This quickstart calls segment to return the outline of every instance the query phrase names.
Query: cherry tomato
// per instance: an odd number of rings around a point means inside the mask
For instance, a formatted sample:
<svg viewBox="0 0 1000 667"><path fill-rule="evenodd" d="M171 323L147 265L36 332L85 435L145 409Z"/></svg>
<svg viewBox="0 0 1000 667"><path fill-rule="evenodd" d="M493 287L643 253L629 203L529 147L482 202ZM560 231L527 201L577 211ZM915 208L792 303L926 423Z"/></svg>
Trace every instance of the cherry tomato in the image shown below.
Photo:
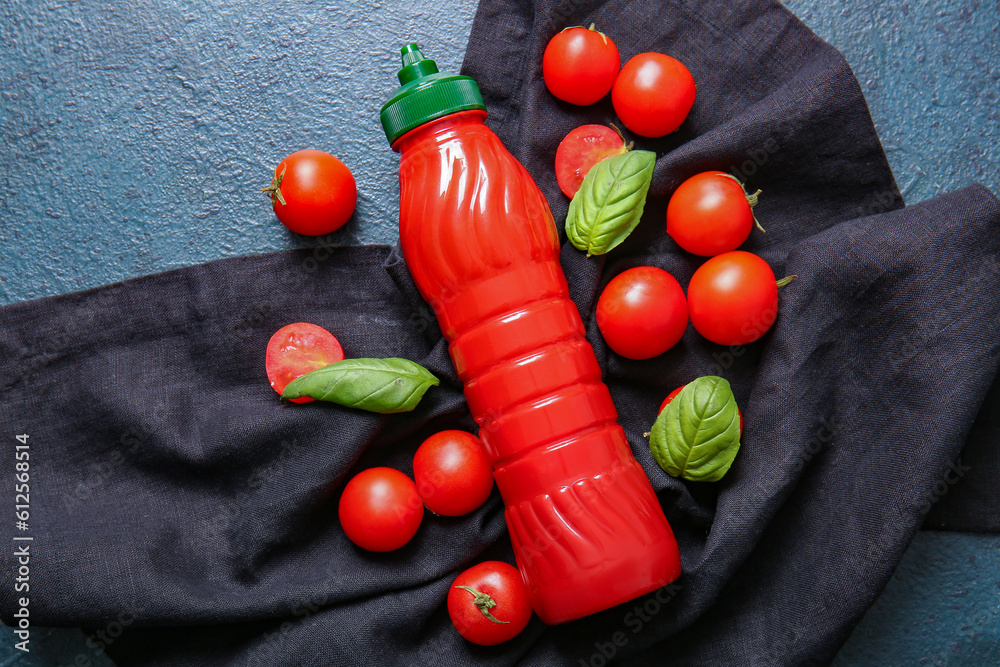
<svg viewBox="0 0 1000 667"><path fill-rule="evenodd" d="M671 392L667 396L663 401L658 409L658 413L662 411L683 389L687 385L682 385Z"/></svg>
<svg viewBox="0 0 1000 667"><path fill-rule="evenodd" d="M609 346L618 354L629 359L647 359L661 354L672 347L681 339L688 324L688 308L683 291L676 279L666 271L655 267L643 266L626 270L610 281L599 298L596 311L598 327Z"/></svg>
<svg viewBox="0 0 1000 667"><path fill-rule="evenodd" d="M586 175L594 165L606 158L625 153L627 149L621 135L612 128L602 125L584 125L573 130L562 140L557 149L555 160L555 170L560 189L567 197L572 198L579 189Z"/></svg>
<svg viewBox="0 0 1000 667"><path fill-rule="evenodd" d="M657 53L641 53L630 59L622 68L612 90L612 100L615 111L622 122L630 130L644 137L661 137L677 129L686 118L694 103L696 92L695 82L689 70L679 61L669 56Z"/></svg>
<svg viewBox="0 0 1000 667"><path fill-rule="evenodd" d="M414 476L418 492L427 508L438 515L449 516L458 516L469 513L482 505L489 496L493 487L492 467L478 438L464 431L448 430L432 435L421 444L415 455L413 464Z"/></svg>
<svg viewBox="0 0 1000 667"><path fill-rule="evenodd" d="M338 340L327 330L314 324L301 322L287 325L278 330L270 339L267 347L265 360L266 372L271 385L280 396L290 382L301 375L344 359L344 353ZM304 403L314 401L309 396L290 400L296 403Z"/></svg>
<svg viewBox="0 0 1000 667"><path fill-rule="evenodd" d="M696 255L711 256L734 250L746 240L752 229L754 221L752 206L756 204L759 192L748 196L741 183L734 177L723 172L711 171L694 175L679 186L670 199L666 213L667 232L682 248Z"/></svg>
<svg viewBox="0 0 1000 667"><path fill-rule="evenodd" d="M725 345L743 345L757 340L771 328L777 316L778 300L778 285L772 270L762 258L744 251L732 251L710 258L694 273L688 287L688 302L692 324L701 335L713 342Z"/></svg>
<svg viewBox="0 0 1000 667"><path fill-rule="evenodd" d="M658 410L658 413L663 411L667 404L668 404L683 390L686 385L682 385L674 390L669 394L667 396L661 404ZM741 434L743 429L743 420L741 412L738 407L738 412L740 420L740 428Z"/></svg>
<svg viewBox="0 0 1000 667"><path fill-rule="evenodd" d="M576 27L567 28L554 36L547 45L543 57L543 78L550 92L556 97L571 104L582 105L593 104L608 94L613 85L621 64L619 52L614 42L602 33L595 30L593 23L590 28Z"/></svg>
<svg viewBox="0 0 1000 667"><path fill-rule="evenodd" d="M526 587L518 570L509 564L498 561L486 561L467 569L456 578L447 596L447 608L453 624L461 635L472 643L489 646L499 644L516 636L525 628L531 617L532 611Z"/></svg>
<svg viewBox="0 0 1000 667"><path fill-rule="evenodd" d="M326 152L315 150L303 150L291 154L279 163L275 170L271 186L263 189L272 200L274 211L280 221L293 232L304 235L315 236L327 234L343 226L353 214L357 199L357 192L355 180L351 172L340 160Z"/></svg>
<svg viewBox="0 0 1000 667"><path fill-rule="evenodd" d="M410 541L419 527L423 516L423 506L414 483L407 475L395 469L384 467L377 467L362 471L349 481L345 487L339 503L339 519L348 538L359 547L376 552L385 552L398 549Z"/></svg>

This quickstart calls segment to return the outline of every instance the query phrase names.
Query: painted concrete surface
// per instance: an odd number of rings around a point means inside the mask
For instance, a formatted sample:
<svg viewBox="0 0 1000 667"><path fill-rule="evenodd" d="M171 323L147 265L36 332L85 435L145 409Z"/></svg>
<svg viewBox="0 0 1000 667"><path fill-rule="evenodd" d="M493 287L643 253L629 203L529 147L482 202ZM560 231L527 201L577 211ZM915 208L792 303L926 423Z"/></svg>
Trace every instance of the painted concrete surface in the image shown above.
<svg viewBox="0 0 1000 667"><path fill-rule="evenodd" d="M875 0L788 0L783 4L818 34L844 54L860 83L897 181L908 205L977 181L1000 194L1000 5L994 0L917 0L909 2L879 2Z"/></svg>
<svg viewBox="0 0 1000 667"><path fill-rule="evenodd" d="M977 181L1000 195L1000 2L921 0L900 3L869 0L786 0L785 6L845 55L860 83L897 181L908 205ZM863 619L837 657L834 667L937 665L980 667L1000 665L1000 536L919 532L888 586Z"/></svg>
<svg viewBox="0 0 1000 667"><path fill-rule="evenodd" d="M835 660L833 667L945 665L951 666L988 667L1000 665L1000 535L978 535L925 531L917 534L888 586L858 626Z"/></svg>
<svg viewBox="0 0 1000 667"><path fill-rule="evenodd" d="M340 244L396 241L395 156L383 145L376 112L397 68L394 47L412 39L425 44L444 69L459 67L476 4L470 0L439 0L430 8L419 1L322 3L293 0L189 2L85 0L0 0L0 130L4 142L0 188L0 304L67 292L202 261L309 245L277 224L258 188L268 183L273 165L293 149L322 147L344 159L358 180L360 198L356 218L336 235ZM859 79L901 188L909 204L977 181L1000 194L1000 7L997 2L934 0L909 2L787 0L786 6L845 54ZM864 618L836 661L837 665L1000 665L1000 536L924 532L919 534L886 590ZM80 631L36 628L29 656L13 651L10 630L0 630L0 665L110 665L82 642Z"/></svg>
<svg viewBox="0 0 1000 667"><path fill-rule="evenodd" d="M340 244L392 242L397 238L397 155L387 148L377 115L384 97L397 86L398 48L411 40L423 44L443 69L459 69L475 9L474 0L311 2L297 0L129 1L0 0L3 56L0 60L0 130L4 139L3 180L0 189L0 305L84 288L209 260L311 245L277 223L260 188L270 183L274 165L294 150L316 148L336 154L350 167L358 183L359 200L355 218L336 235Z"/></svg>

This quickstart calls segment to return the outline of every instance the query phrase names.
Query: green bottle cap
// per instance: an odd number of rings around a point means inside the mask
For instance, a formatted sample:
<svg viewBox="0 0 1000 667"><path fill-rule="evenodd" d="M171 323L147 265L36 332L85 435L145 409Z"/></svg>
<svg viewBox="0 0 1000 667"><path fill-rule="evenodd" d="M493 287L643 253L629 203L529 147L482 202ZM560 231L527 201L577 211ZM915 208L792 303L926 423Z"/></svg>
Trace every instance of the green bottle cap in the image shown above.
<svg viewBox="0 0 1000 667"><path fill-rule="evenodd" d="M397 74L401 85L382 107L380 116L382 125L390 145L405 133L426 122L459 111L478 109L485 110L485 106L477 84L470 77L446 73L439 73L436 63L432 60L425 58L416 44L411 43L401 48L402 67Z"/></svg>

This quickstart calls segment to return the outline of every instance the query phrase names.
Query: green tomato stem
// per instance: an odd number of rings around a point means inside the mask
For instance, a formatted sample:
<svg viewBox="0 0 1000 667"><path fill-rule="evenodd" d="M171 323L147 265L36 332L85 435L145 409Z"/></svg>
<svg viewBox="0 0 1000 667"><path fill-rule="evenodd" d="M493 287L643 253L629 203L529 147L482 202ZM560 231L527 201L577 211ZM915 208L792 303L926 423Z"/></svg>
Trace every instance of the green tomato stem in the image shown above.
<svg viewBox="0 0 1000 667"><path fill-rule="evenodd" d="M784 287L798 277L797 275L790 275L776 281L777 287L780 288Z"/></svg>
<svg viewBox="0 0 1000 667"><path fill-rule="evenodd" d="M602 32L596 30L596 25L595 23L591 23L588 29L596 32L601 36L603 41L606 46L608 42L606 35Z"/></svg>
<svg viewBox="0 0 1000 667"><path fill-rule="evenodd" d="M751 194L746 192L745 185L736 177L730 174L722 174L722 175L735 181L742 189L747 202L751 209L751 214L753 218L755 225L762 233L767 233L760 223L753 212L753 208L758 204L758 197L763 192L759 189L755 192Z"/></svg>
<svg viewBox="0 0 1000 667"><path fill-rule="evenodd" d="M488 619L497 624L508 624L509 622L497 620L488 610L496 606L496 602L487 594L476 590L468 586L460 585L455 588L467 590L474 596L473 603Z"/></svg>
<svg viewBox="0 0 1000 667"><path fill-rule="evenodd" d="M261 189L261 191L267 194L271 198L272 202L276 199L283 205L287 205L287 204L280 190L280 186L287 168L287 163L282 166L281 174L275 173L270 186Z"/></svg>

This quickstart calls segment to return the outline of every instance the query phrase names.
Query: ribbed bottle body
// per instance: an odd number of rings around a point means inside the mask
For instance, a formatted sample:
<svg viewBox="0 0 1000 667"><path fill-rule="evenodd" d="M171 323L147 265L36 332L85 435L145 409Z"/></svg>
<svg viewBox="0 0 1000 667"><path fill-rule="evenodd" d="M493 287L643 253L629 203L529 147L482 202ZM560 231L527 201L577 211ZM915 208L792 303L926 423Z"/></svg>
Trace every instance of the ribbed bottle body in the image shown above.
<svg viewBox="0 0 1000 667"><path fill-rule="evenodd" d="M616 412L559 263L559 240L548 204L528 173L484 124L485 112L469 111L428 123L401 138L394 147L400 151L400 236L403 255L421 293L435 311L482 440L493 463L519 568L529 587L536 612L547 624L567 621L625 601L673 581L681 572L676 543L645 473L632 456Z"/></svg>

